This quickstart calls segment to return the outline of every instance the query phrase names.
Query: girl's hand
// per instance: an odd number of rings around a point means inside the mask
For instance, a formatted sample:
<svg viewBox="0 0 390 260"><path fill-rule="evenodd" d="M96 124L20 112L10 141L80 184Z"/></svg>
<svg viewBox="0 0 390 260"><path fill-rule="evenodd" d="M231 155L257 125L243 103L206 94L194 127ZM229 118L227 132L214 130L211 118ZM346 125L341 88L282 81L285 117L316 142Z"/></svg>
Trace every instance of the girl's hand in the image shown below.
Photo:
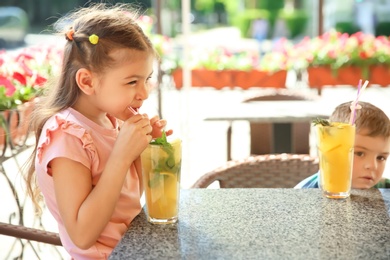
<svg viewBox="0 0 390 260"><path fill-rule="evenodd" d="M149 118L145 115L138 114L131 117L123 123L114 147L114 151L117 152L117 156L119 156L125 160L130 163L136 159L144 150L152 139L151 133L152 131L152 127L150 124Z"/></svg>
<svg viewBox="0 0 390 260"><path fill-rule="evenodd" d="M163 119L160 119L158 115L156 115L150 119L150 125L152 126L152 130L151 135L153 139L158 138L162 136L162 132L167 124L167 121ZM166 136L168 136L172 134L174 132L171 129L166 131Z"/></svg>

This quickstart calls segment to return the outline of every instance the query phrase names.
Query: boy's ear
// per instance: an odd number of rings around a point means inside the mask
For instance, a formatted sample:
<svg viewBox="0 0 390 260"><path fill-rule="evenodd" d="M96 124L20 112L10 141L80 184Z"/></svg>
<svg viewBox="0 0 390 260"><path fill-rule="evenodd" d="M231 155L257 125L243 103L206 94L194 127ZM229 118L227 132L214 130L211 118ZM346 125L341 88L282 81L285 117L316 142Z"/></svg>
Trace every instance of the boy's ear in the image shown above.
<svg viewBox="0 0 390 260"><path fill-rule="evenodd" d="M92 73L88 69L82 68L76 72L76 82L79 87L85 94L90 95L94 93L93 81L93 77Z"/></svg>

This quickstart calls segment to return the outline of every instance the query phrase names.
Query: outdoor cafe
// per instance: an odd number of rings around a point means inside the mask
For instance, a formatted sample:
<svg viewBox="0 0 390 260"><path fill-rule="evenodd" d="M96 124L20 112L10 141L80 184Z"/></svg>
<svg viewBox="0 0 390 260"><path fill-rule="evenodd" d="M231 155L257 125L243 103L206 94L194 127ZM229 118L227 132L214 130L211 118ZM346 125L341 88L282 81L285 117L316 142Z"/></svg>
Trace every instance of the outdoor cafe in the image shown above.
<svg viewBox="0 0 390 260"><path fill-rule="evenodd" d="M141 212L133 219L107 259L368 259L390 259L390 190L383 188L357 189L351 188L352 147L348 146L347 152L337 153L338 147L350 145L353 135L349 132L341 136L329 152L332 158L336 158L336 167L325 172L320 142L313 144L314 133L322 132L326 144L331 133L336 136L334 125L315 126L312 121L328 119L333 109L323 97L328 89L346 88L357 101L362 93L372 88L383 90L390 86L390 39L363 34L345 35L332 30L317 37L303 39L298 42L281 41L278 47L266 53L250 50L228 50L221 48L213 48L202 55L194 48L191 66L179 63L185 53L179 52L177 57L169 57L161 53L161 63L156 63L158 74L156 88L152 89L157 97L159 112L168 92L174 97L165 103L181 103L187 94L188 108L192 105L193 112L183 116L181 110L174 107L172 117L192 131L181 131L180 142L171 142L168 150L156 160L151 150L142 160L145 164L143 172L144 192ZM42 218L35 216L18 174L24 164L19 158L34 147L33 135L28 128L31 113L39 101L42 84L58 71L62 51L56 46L41 46L23 49L20 53L0 52L0 65L8 64L10 68L18 68L0 79L3 85L18 84L13 97L4 94L0 107L0 195L3 209L0 216L0 257L17 259L46 256L63 259L67 257L56 225L47 228L48 211ZM247 123L248 128L245 138L250 142L240 145L247 147L248 155L235 159L235 138L242 133L236 124ZM206 103L206 98L197 100L194 93L203 90L222 101L227 92L232 91L235 102ZM319 188L307 189L295 188L298 183L312 176L319 172ZM222 164L201 172L199 166L222 158ZM35 71L33 75L23 77L19 75L22 69ZM184 187L183 180L194 176L194 170L197 175L191 184ZM163 160L164 167L157 168L154 162ZM207 113L200 112L200 106L207 106ZM214 67L217 54L220 68ZM353 123L343 127L354 130ZM201 152L191 142L203 147ZM219 123L217 131L209 130ZM331 175L342 171L342 177ZM167 64L175 65L166 69Z"/></svg>
<svg viewBox="0 0 390 260"><path fill-rule="evenodd" d="M158 258L179 259L205 259L262 258L275 259L286 258L331 258L388 259L390 235L390 193L386 189L352 190L348 199L336 200L326 198L319 189L302 190L293 188L297 183L317 172L319 168L319 158L310 155L309 133L312 129L311 122L316 118L329 118L330 108L321 102L321 94L303 95L298 91L281 87L273 88L267 84L262 94L249 97L236 106L220 106L209 110L205 122L229 122L226 132L226 166L204 175L189 189L178 188L178 204L177 223L159 226L148 222L146 203L108 259ZM9 256L15 251L23 252L37 246L36 241L57 245L53 251L60 256L61 243L57 233L44 231L44 227L38 218L34 228L28 227L24 221L25 200L22 192L13 181L15 177L6 168L2 167L1 173L5 196L17 206L9 217L10 221L0 223L0 233L17 238L10 243ZM38 99L32 99L16 109L2 112L1 159L2 165L30 147L28 126L29 115ZM233 160L231 143L235 121L247 121L250 125L250 156L244 160ZM48 61L58 60L58 50L52 47L48 52ZM219 182L219 189L208 189L212 182ZM39 54L40 48L34 48L29 52ZM42 79L49 71L42 70ZM328 85L325 86L335 88L340 85Z"/></svg>

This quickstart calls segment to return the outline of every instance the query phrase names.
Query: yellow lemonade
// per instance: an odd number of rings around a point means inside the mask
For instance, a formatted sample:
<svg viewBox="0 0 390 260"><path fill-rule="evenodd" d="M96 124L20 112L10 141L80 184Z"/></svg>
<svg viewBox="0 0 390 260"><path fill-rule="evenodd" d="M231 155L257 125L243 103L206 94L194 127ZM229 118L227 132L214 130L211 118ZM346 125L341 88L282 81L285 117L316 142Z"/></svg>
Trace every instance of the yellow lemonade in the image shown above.
<svg viewBox="0 0 390 260"><path fill-rule="evenodd" d="M145 151L141 154L143 178L148 216L148 220L153 223L173 223L177 221L180 186L181 154L181 139L176 139L167 145L149 144Z"/></svg>
<svg viewBox="0 0 390 260"><path fill-rule="evenodd" d="M320 163L320 185L326 197L335 198L345 198L349 196L351 187L353 159L353 151L355 136L355 127L349 124L343 123L332 122L330 126L316 125L317 137L317 141Z"/></svg>

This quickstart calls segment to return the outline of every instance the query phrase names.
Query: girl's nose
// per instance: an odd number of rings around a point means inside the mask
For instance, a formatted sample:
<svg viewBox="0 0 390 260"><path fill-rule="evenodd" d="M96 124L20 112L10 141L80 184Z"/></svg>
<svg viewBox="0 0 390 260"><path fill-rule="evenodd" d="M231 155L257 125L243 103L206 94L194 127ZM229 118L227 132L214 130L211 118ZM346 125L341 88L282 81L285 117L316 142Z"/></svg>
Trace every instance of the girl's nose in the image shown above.
<svg viewBox="0 0 390 260"><path fill-rule="evenodd" d="M143 83L145 84L141 84L138 89L137 92L136 98L142 100L146 100L148 98L149 94L149 84L147 83Z"/></svg>

